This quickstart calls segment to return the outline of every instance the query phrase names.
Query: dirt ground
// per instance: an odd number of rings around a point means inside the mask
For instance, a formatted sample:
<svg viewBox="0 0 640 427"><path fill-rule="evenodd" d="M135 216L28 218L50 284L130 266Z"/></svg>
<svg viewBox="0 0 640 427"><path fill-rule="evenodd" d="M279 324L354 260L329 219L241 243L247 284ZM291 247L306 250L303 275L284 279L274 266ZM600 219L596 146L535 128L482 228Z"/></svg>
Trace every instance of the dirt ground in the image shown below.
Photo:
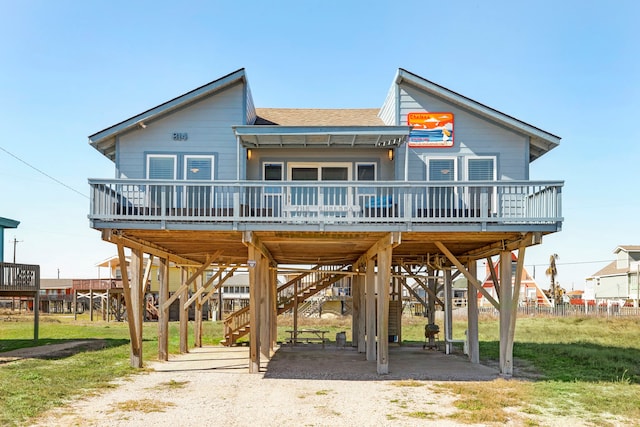
<svg viewBox="0 0 640 427"><path fill-rule="evenodd" d="M347 425L370 426L397 425L459 425L446 417L455 412L454 397L439 390L435 385L441 381L489 381L498 378L498 370L482 365L471 365L463 355L446 355L441 352L425 350L420 347L390 347L389 375L377 375L375 361L366 361L365 355L352 349L329 346L323 350L319 345L281 346L269 362L263 358L260 374L248 374L248 347L216 347L193 348L189 353L173 357L167 362L151 362L146 372L115 382L114 387L74 401L46 413L31 425L38 426L64 425L69 426L183 426L187 425L262 426L324 426Z"/></svg>

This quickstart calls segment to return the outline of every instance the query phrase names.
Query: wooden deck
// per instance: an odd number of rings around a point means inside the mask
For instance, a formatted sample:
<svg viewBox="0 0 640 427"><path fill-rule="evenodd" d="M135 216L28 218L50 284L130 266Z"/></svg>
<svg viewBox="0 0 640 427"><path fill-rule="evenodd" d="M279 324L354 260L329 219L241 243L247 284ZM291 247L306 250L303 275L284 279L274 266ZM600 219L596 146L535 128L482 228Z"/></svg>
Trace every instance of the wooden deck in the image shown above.
<svg viewBox="0 0 640 427"><path fill-rule="evenodd" d="M40 270L38 265L17 264L1 262L0 265L0 296L34 296L39 292L40 286Z"/></svg>

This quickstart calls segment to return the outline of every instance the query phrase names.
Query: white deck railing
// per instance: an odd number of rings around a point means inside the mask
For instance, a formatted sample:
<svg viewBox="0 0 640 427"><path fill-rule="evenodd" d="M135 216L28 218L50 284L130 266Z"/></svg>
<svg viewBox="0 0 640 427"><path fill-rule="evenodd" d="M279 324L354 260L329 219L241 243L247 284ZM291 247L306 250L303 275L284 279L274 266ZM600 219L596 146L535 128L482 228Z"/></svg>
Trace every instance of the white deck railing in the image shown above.
<svg viewBox="0 0 640 427"><path fill-rule="evenodd" d="M91 196L90 219L96 221L146 221L264 223L287 224L291 223L320 224L459 223L560 224L562 220L561 207L562 182L502 181L444 182L353 182L211 181L183 181L110 179L91 179Z"/></svg>

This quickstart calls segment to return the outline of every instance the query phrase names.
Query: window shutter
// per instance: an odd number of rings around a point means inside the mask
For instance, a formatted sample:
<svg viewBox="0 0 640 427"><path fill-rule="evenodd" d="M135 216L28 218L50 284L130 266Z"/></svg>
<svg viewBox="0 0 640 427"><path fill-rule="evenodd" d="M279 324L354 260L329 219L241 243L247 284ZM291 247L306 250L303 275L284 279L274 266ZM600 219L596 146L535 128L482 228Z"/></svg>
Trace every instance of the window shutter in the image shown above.
<svg viewBox="0 0 640 427"><path fill-rule="evenodd" d="M468 173L469 181L490 181L494 179L494 159L468 159Z"/></svg>
<svg viewBox="0 0 640 427"><path fill-rule="evenodd" d="M452 159L429 159L429 181L454 181L455 177L454 160Z"/></svg>
<svg viewBox="0 0 640 427"><path fill-rule="evenodd" d="M210 158L187 158L187 165L186 178L189 180L212 180L212 162Z"/></svg>
<svg viewBox="0 0 640 427"><path fill-rule="evenodd" d="M149 179L175 179L174 170L175 172L175 159L172 157L149 157L149 168L148 175Z"/></svg>

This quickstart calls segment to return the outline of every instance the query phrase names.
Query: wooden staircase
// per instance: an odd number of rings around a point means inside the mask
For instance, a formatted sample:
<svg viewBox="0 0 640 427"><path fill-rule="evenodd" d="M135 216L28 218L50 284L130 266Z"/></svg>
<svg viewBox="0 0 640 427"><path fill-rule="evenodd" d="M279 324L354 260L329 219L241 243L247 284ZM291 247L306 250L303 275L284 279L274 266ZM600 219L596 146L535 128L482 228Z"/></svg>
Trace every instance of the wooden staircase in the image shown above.
<svg viewBox="0 0 640 427"><path fill-rule="evenodd" d="M277 314L279 315L293 309L296 303L301 304L309 298L337 282L344 277L344 273L348 271L349 265L335 266L322 266L316 265L311 271L303 273L281 286L277 290ZM228 316L224 323L224 340L220 343L226 346L231 346L235 344L238 339L250 333L250 316L249 305ZM294 293L297 288L297 294Z"/></svg>

